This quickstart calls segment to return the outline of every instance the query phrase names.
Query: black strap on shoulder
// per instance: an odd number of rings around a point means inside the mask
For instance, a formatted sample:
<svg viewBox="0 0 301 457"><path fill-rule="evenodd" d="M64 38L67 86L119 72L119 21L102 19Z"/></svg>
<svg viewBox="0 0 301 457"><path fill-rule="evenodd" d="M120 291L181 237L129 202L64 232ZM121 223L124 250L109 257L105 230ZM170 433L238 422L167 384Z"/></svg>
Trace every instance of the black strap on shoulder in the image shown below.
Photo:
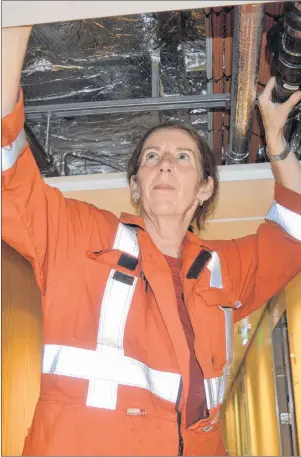
<svg viewBox="0 0 301 457"><path fill-rule="evenodd" d="M129 255L122 253L118 261L118 265L123 267L132 271L135 270L138 263L138 259Z"/></svg>
<svg viewBox="0 0 301 457"><path fill-rule="evenodd" d="M202 250L198 255L191 266L186 276L187 279L197 279L199 276L204 267L207 263L210 258L212 257L210 252L206 251L207 250Z"/></svg>
<svg viewBox="0 0 301 457"><path fill-rule="evenodd" d="M134 277L123 273L118 271L115 271L113 277L113 279L120 282L131 286L132 285L134 281Z"/></svg>

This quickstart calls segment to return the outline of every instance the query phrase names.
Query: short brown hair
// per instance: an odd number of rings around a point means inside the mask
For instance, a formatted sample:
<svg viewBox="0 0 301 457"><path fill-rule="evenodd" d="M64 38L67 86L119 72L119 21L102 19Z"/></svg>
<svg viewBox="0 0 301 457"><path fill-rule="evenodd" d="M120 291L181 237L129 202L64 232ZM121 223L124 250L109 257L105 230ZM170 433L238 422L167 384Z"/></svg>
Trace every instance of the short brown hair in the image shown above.
<svg viewBox="0 0 301 457"><path fill-rule="evenodd" d="M131 177L136 175L140 166L140 156L144 143L151 134L159 130L166 129L176 129L183 130L193 138L200 152L200 161L203 173L203 179L206 183L209 177L213 177L214 187L212 195L207 201L204 201L203 205L198 207L191 222L196 224L198 229L202 228L210 213L213 211L217 201L219 192L219 182L217 166L214 155L206 141L198 132L197 130L190 125L179 121L170 121L150 128L143 136L138 143L133 153L129 159L127 169L127 179L130 184Z"/></svg>

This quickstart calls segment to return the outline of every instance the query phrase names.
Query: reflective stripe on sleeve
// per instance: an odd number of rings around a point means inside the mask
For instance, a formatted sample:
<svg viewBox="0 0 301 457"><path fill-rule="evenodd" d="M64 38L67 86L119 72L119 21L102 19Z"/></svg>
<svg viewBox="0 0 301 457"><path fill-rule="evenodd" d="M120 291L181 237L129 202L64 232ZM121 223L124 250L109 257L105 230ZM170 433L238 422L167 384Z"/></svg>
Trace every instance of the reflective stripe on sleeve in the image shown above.
<svg viewBox="0 0 301 457"><path fill-rule="evenodd" d="M13 166L16 162L19 156L23 150L26 144L26 135L24 129L22 129L15 141L10 145L9 145L2 147L1 160L1 167L2 171L5 171Z"/></svg>
<svg viewBox="0 0 301 457"><path fill-rule="evenodd" d="M274 201L267 215L266 214L266 219L274 222L281 226L287 233L299 241L301 241L301 215L294 212Z"/></svg>

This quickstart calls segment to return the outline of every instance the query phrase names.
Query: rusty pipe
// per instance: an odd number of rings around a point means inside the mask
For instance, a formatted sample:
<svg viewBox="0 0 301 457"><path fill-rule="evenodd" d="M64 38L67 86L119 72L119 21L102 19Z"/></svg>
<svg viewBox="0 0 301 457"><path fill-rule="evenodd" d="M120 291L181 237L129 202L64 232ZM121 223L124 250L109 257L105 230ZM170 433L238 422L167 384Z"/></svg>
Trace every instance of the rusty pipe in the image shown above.
<svg viewBox="0 0 301 457"><path fill-rule="evenodd" d="M263 30L264 8L263 4L247 4L240 6L236 6L234 13L234 27L233 50L232 75L231 100L230 141L230 145L227 162L231 164L246 163L249 155L249 145L253 114L256 101L257 80L258 76Z"/></svg>

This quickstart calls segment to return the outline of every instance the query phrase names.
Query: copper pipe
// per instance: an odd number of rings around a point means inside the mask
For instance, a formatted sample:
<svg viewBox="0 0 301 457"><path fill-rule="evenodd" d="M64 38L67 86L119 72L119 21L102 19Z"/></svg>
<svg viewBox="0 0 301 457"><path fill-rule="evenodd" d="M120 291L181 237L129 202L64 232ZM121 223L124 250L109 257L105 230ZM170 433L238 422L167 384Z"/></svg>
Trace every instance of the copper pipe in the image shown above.
<svg viewBox="0 0 301 457"><path fill-rule="evenodd" d="M251 132L252 118L256 100L256 93L261 47L263 29L264 7L260 4L248 4L235 7L234 16L233 62L232 69L231 110L231 117L230 148L227 160L229 164L244 163L248 160L249 152L249 141Z"/></svg>

